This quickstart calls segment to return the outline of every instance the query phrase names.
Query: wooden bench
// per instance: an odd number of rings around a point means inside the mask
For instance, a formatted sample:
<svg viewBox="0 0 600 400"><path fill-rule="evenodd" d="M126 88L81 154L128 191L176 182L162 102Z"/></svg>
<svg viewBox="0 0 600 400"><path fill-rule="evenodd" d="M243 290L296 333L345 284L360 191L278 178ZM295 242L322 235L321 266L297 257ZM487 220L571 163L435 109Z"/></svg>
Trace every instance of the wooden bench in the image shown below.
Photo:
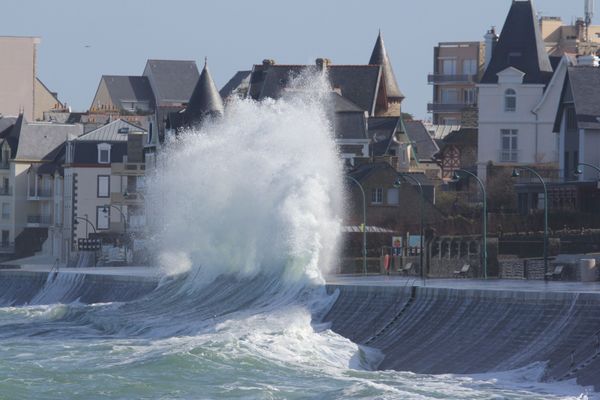
<svg viewBox="0 0 600 400"><path fill-rule="evenodd" d="M399 269L399 272L405 275L408 275L410 271L411 271L413 267L413 263L411 262L408 263Z"/></svg>
<svg viewBox="0 0 600 400"><path fill-rule="evenodd" d="M457 277L464 277L466 278L469 272L470 268L470 264L464 264L460 270L455 270L454 272L454 276Z"/></svg>
<svg viewBox="0 0 600 400"><path fill-rule="evenodd" d="M546 272L545 276L544 276L546 280L550 279L554 280L562 278L564 267L563 265L556 265L553 271Z"/></svg>

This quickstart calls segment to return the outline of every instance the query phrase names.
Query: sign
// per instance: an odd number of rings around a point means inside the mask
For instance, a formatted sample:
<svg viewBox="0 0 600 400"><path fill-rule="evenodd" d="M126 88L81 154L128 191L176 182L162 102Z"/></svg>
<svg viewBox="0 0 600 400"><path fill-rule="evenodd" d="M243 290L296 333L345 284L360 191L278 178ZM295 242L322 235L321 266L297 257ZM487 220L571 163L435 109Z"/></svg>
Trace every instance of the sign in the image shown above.
<svg viewBox="0 0 600 400"><path fill-rule="evenodd" d="M395 256L400 256L402 253L402 248L403 238L401 237L395 236L393 237L392 238L392 254Z"/></svg>
<svg viewBox="0 0 600 400"><path fill-rule="evenodd" d="M101 249L101 245L102 243L100 239L85 239L82 238L78 239L78 250L81 251L97 251Z"/></svg>

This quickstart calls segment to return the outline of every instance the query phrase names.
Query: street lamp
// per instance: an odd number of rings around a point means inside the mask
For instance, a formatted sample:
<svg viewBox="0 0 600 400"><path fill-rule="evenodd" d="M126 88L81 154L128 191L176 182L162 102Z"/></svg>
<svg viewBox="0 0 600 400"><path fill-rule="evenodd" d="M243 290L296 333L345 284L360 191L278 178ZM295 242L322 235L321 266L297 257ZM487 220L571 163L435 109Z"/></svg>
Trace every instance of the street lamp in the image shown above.
<svg viewBox="0 0 600 400"><path fill-rule="evenodd" d="M584 169L580 168L586 166L596 170L599 174L600 172L600 167L592 165L593 164L583 163L579 163L576 170L574 174L577 176L579 176L583 174L583 170Z"/></svg>
<svg viewBox="0 0 600 400"><path fill-rule="evenodd" d="M88 216L89 215L85 214L85 217L74 216L74 219L77 219L82 220L86 222L86 238L88 237L87 226L88 225L90 225L92 228L95 234L97 233L96 229L92 222L87 218Z"/></svg>
<svg viewBox="0 0 600 400"><path fill-rule="evenodd" d="M483 199L482 224L482 234L483 238L482 249L482 260L484 275L484 279L487 279L487 261L488 257L487 250L487 197L486 193L485 186L482 181L478 176L471 172L463 169L456 169L453 174L453 181L458 182L461 178L458 172L464 173L476 179L480 187L482 193Z"/></svg>
<svg viewBox="0 0 600 400"><path fill-rule="evenodd" d="M413 176L409 174L404 173L400 173L394 184L394 187L398 188L402 186L403 182L402 179L408 179L417 184L421 196L420 215L420 262L421 276L424 281L425 277L425 272L423 260L424 252L424 205L425 201L423 188L421 182Z"/></svg>
<svg viewBox="0 0 600 400"><path fill-rule="evenodd" d="M513 169L512 178L516 178L520 176L520 169L526 170L532 173L539 179L542 184L544 192L544 241L543 245L544 261L544 274L548 273L548 193L547 186L544 180L538 172L531 168L524 166Z"/></svg>
<svg viewBox="0 0 600 400"><path fill-rule="evenodd" d="M110 205L104 205L102 210L106 215L109 211L109 207L116 209L121 215L123 219L124 223L124 234L127 235L127 218L126 216L121 209L112 204Z"/></svg>
<svg viewBox="0 0 600 400"><path fill-rule="evenodd" d="M361 192L363 201L363 247L362 251L363 259L363 271L366 276L367 272L367 247L366 232L367 228L366 221L366 197L363 186L356 179L349 175L346 175L346 178L350 180L356 184L359 188Z"/></svg>

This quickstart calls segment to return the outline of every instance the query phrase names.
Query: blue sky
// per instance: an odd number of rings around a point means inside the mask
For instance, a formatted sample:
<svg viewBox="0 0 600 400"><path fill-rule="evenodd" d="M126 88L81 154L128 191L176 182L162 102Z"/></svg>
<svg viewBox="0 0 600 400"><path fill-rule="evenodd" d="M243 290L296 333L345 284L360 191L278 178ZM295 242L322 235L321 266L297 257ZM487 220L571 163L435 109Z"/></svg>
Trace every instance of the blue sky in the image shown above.
<svg viewBox="0 0 600 400"><path fill-rule="evenodd" d="M432 69L433 46L440 41L481 41L486 30L493 25L501 28L512 0L369 0L306 0L293 2L282 0L221 0L208 2L203 0L105 0L101 1L77 0L2 0L3 21L0 27L0 36L40 36L42 40L38 50L38 75L47 86L78 111L88 110L102 74L141 75L147 58L196 60L200 68L206 55L217 86L221 87L238 70L246 69L266 58L273 58L279 63L312 63L317 57L326 57L338 64L363 64L368 62L379 28L382 32L401 89L406 96L402 109L420 118L427 118L426 105L431 99L431 87L427 85L427 75ZM561 16L566 23L583 14L584 0L536 0L536 10L546 16Z"/></svg>

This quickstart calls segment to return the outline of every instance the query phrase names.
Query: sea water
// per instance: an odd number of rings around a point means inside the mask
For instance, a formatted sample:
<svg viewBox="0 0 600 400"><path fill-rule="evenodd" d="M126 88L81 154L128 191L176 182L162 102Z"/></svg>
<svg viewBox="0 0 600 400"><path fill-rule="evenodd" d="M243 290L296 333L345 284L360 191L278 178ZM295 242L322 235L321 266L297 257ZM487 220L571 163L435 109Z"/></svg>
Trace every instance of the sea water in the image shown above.
<svg viewBox="0 0 600 400"><path fill-rule="evenodd" d="M327 112L327 80L320 74L307 73L295 78L280 100L233 100L227 107L224 118L204 122L201 130L190 130L169 141L157 161L156 173L149 179L146 196L153 234L148 242L164 273L160 286L148 296L128 303L84 304L60 304L60 298L82 284L81 279L60 274L43 288L28 306L0 307L0 399L469 399L510 399L593 398L589 391L572 383L538 384L544 365L538 364L510 372L471 376L414 374L410 372L374 370L382 355L373 349L361 347L329 330L320 320L333 300L324 290L323 274L334 265L343 213L342 172Z"/></svg>

